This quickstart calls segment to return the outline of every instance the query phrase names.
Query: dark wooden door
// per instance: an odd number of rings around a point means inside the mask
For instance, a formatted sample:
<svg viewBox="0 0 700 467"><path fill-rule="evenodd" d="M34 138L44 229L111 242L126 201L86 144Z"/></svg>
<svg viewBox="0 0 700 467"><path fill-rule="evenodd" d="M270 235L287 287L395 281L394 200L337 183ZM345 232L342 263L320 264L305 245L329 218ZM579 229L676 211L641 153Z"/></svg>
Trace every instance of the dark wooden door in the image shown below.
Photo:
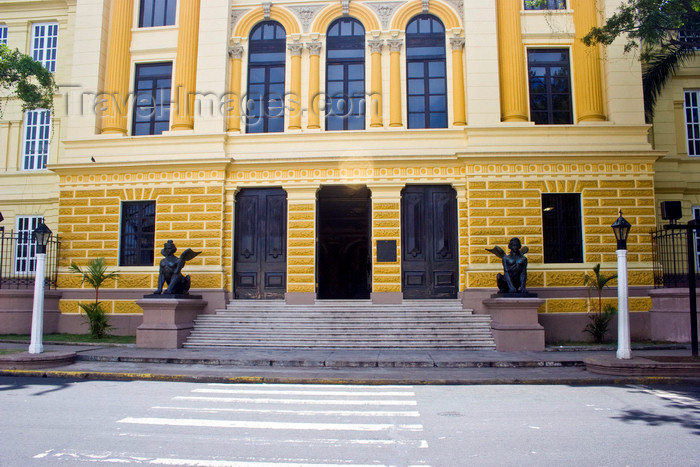
<svg viewBox="0 0 700 467"><path fill-rule="evenodd" d="M268 188L264 189L242 189L236 197L234 244L234 289L236 298L247 299L269 299L284 298L286 287L286 268L287 264L286 241L287 195L284 190L277 188Z"/></svg>
<svg viewBox="0 0 700 467"><path fill-rule="evenodd" d="M458 268L457 213L456 192L450 186L434 185L423 185L419 186L407 186L402 192L402 284L404 299L456 298L458 289Z"/></svg>

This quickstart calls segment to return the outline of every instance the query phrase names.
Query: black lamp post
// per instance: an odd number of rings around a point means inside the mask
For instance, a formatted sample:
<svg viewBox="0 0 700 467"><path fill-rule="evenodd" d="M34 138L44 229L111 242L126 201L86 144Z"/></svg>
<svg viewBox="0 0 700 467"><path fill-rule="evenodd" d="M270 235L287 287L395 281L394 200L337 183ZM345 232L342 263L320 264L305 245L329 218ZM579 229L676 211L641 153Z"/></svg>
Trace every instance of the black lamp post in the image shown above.
<svg viewBox="0 0 700 467"><path fill-rule="evenodd" d="M617 242L617 256L618 278L618 338L617 359L631 359L631 346L628 301L627 249L627 239L632 225L622 217L622 211L619 211L620 216L611 226L614 232Z"/></svg>
<svg viewBox="0 0 700 467"><path fill-rule="evenodd" d="M52 232L42 221L33 232L33 236L37 246L36 255L35 280L34 296L30 344L28 352L34 354L43 352L43 325L44 303L44 289L46 254L46 248Z"/></svg>
<svg viewBox="0 0 700 467"><path fill-rule="evenodd" d="M631 228L631 224L627 220L622 217L622 211L619 211L620 216L618 218L611 226L614 232L615 236L617 240L617 250L627 250L627 239Z"/></svg>

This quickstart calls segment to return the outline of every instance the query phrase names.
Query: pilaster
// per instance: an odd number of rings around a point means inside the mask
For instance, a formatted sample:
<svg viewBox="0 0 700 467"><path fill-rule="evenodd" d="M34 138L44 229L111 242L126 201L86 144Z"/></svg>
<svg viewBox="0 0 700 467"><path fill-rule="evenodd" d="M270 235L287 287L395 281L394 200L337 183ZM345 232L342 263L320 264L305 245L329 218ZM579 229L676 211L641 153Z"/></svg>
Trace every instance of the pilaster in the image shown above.
<svg viewBox="0 0 700 467"><path fill-rule="evenodd" d="M381 39L370 39L368 43L371 55L371 66L370 103L369 107L370 113L370 127L383 127L383 113L382 109L383 105L382 92L382 78L381 65L382 51L385 41Z"/></svg>
<svg viewBox="0 0 700 467"><path fill-rule="evenodd" d="M231 59L231 72L229 92L229 96L225 111L227 120L227 131L240 132L240 124L242 112L241 105L241 95L242 59L244 51L243 47L239 45L235 45L229 49L229 55Z"/></svg>
<svg viewBox="0 0 700 467"><path fill-rule="evenodd" d="M575 38L573 46L573 79L576 102L576 122L600 122L606 120L603 107L602 82L599 45L588 47L580 40L597 24L596 0L571 0L571 6L574 11Z"/></svg>
<svg viewBox="0 0 700 467"><path fill-rule="evenodd" d="M127 102L129 92L129 75L131 67L130 47L131 43L131 33L133 18L134 0L123 0L112 3L111 34L110 32L105 85L105 106L103 111L102 134L120 134L125 135L127 131L127 106L121 103Z"/></svg>
<svg viewBox="0 0 700 467"><path fill-rule="evenodd" d="M176 104L172 119L171 130L194 130L194 104L196 91L197 59L200 6L200 0L179 0L179 6L180 10L177 52L174 81L174 88L176 95Z"/></svg>
<svg viewBox="0 0 700 467"><path fill-rule="evenodd" d="M290 95L288 104L290 113L288 130L300 130L302 117L301 100L301 56L303 48L303 44L297 41L288 44L288 48L291 54L291 72Z"/></svg>
<svg viewBox="0 0 700 467"><path fill-rule="evenodd" d="M401 48L403 44L403 39L393 38L387 41L390 48L390 127L403 127L402 116L401 70Z"/></svg>
<svg viewBox="0 0 700 467"><path fill-rule="evenodd" d="M463 51L465 43L465 39L458 36L450 37L450 43L452 50L452 70L453 92L453 126L462 126L466 125L465 90L463 56Z"/></svg>
<svg viewBox="0 0 700 467"><path fill-rule="evenodd" d="M528 122L527 98L526 93L527 86L525 68L524 48L521 35L520 11L522 7L522 2L510 0L497 0L498 30L498 43L499 71L501 106L501 121L506 122Z"/></svg>
<svg viewBox="0 0 700 467"><path fill-rule="evenodd" d="M308 108L308 118L307 129L320 129L320 112L319 108L320 90L320 54L322 46L321 42L317 40L313 40L305 45L309 51L309 85Z"/></svg>

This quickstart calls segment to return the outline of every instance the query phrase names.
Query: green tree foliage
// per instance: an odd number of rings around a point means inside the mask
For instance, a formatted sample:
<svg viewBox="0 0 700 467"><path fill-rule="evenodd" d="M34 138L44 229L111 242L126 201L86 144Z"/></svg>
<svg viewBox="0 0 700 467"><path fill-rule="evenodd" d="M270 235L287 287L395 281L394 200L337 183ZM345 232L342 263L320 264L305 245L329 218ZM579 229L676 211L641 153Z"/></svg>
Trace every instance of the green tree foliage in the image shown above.
<svg viewBox="0 0 700 467"><path fill-rule="evenodd" d="M700 47L700 0L625 0L616 12L608 18L603 26L593 28L583 39L584 43L590 46L596 44L609 45L620 36L626 40L625 53L637 51L643 66L643 82L646 120L652 122L654 108L657 98L666 83L684 63L693 58Z"/></svg>
<svg viewBox="0 0 700 467"><path fill-rule="evenodd" d="M22 53L18 49L12 50L0 43L0 88L9 92L9 96L16 96L22 103L22 110L45 109L53 110L54 95L57 88L54 79L54 75L41 64L29 56ZM0 116L2 108L0 105Z"/></svg>
<svg viewBox="0 0 700 467"><path fill-rule="evenodd" d="M90 261L86 266L82 268L72 262L69 268L71 272L82 275L81 284L86 282L95 289L95 302L86 304L80 303L79 305L86 314L87 320L86 320L90 327L91 335L96 338L102 338L111 327L109 324L109 317L103 310L99 301L99 289L105 281L117 278L118 272L107 272L107 266L104 258L97 258Z"/></svg>

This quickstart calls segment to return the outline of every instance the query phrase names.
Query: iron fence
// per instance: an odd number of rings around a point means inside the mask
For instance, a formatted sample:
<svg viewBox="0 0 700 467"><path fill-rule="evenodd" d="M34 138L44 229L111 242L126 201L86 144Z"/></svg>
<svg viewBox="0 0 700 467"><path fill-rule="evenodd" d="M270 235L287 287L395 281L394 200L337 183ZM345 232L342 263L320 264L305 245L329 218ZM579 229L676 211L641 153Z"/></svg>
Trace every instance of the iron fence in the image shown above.
<svg viewBox="0 0 700 467"><path fill-rule="evenodd" d="M0 289L30 289L34 287L37 245L30 232L22 231L18 232L10 231L0 231ZM46 252L46 265L45 288L56 288L60 242L57 236L52 235L47 245Z"/></svg>
<svg viewBox="0 0 700 467"><path fill-rule="evenodd" d="M688 245L687 238L688 232L684 230L674 230L660 229L651 232L652 244L652 253L654 280L654 284L656 288L675 288L688 287L689 282L688 271Z"/></svg>

